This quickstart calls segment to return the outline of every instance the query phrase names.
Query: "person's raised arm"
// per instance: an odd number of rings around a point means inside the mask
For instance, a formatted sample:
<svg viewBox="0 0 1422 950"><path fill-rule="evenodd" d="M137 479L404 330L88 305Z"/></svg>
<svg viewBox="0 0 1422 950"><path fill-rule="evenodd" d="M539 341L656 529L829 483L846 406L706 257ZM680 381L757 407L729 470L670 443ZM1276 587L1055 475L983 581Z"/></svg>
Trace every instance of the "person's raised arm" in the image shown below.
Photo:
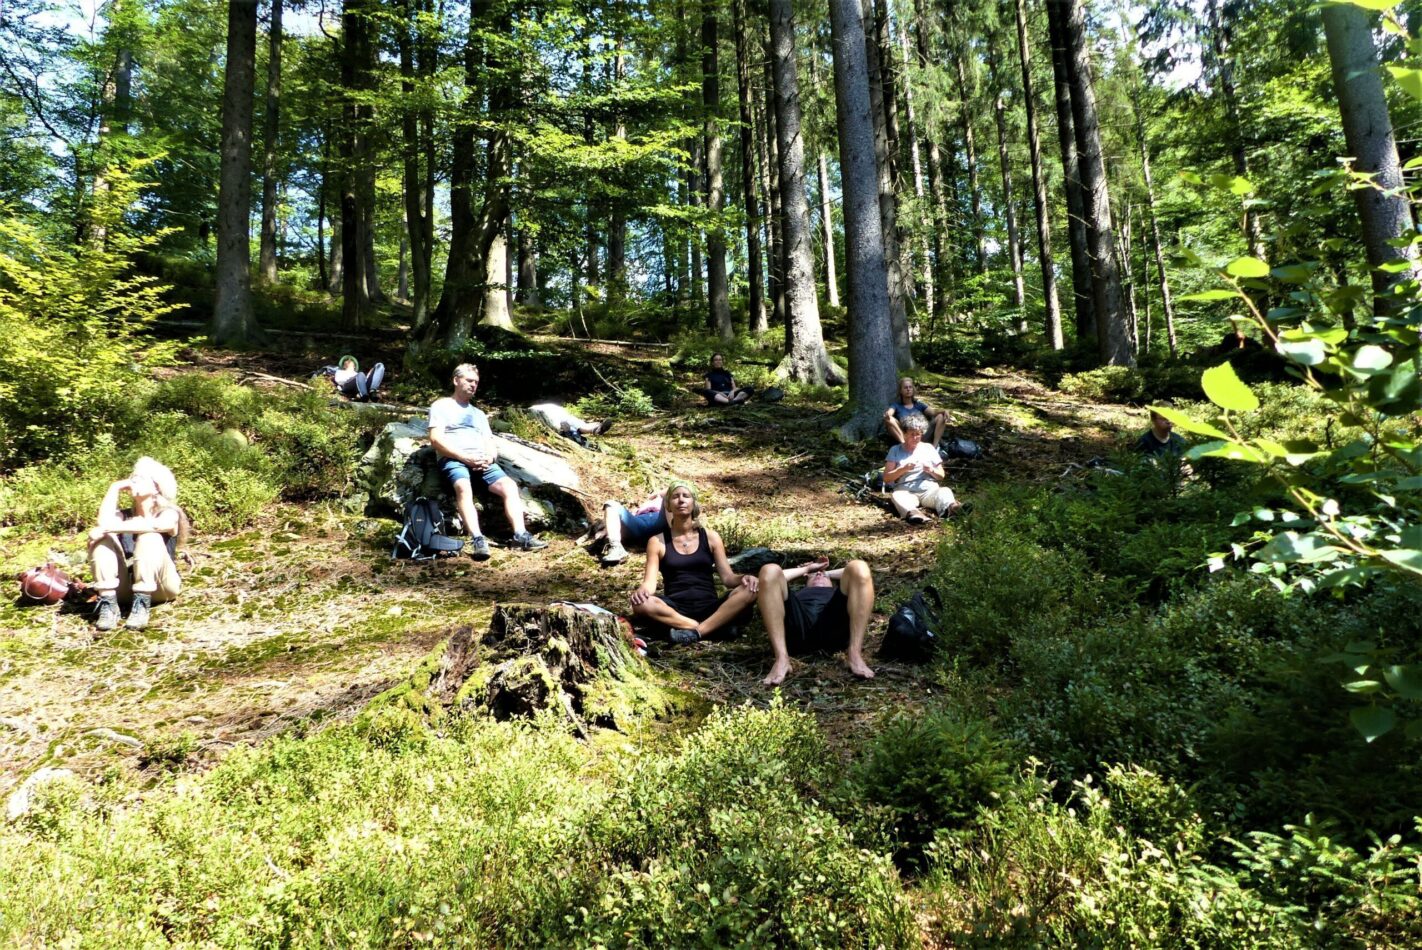
<svg viewBox="0 0 1422 950"><path fill-rule="evenodd" d="M783 571L783 575L786 581L792 581L827 567L829 563L828 557L822 556L813 560Z"/></svg>
<svg viewBox="0 0 1422 950"><path fill-rule="evenodd" d="M659 562L664 550L664 545L660 537L654 536L647 541L643 582L630 594L630 602L633 607L639 606L655 594L658 578Z"/></svg>

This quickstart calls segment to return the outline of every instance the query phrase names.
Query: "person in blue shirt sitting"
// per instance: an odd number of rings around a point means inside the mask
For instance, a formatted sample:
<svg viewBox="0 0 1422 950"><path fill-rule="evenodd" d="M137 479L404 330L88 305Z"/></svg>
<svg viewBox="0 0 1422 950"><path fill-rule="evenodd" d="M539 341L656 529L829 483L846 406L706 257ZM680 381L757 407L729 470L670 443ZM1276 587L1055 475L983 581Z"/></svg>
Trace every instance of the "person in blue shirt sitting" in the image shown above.
<svg viewBox="0 0 1422 950"><path fill-rule="evenodd" d="M948 420L948 413L944 410L935 409L917 398L916 389L913 378L903 377L899 382L898 398L884 413L885 424L889 437L894 444L903 444L905 440L905 430L903 424L910 415L919 414L928 421L933 433L931 440L926 440L936 450L944 434Z"/></svg>

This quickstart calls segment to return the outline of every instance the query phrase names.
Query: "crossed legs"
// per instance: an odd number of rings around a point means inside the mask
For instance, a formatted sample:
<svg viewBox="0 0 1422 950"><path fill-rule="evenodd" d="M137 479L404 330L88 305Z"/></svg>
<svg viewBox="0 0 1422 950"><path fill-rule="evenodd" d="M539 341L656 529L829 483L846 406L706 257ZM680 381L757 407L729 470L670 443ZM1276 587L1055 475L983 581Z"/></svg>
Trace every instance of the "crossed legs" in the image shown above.
<svg viewBox="0 0 1422 950"><path fill-rule="evenodd" d="M674 630L696 630L700 637L705 638L730 622L754 602L755 596L739 585L727 596L714 613L700 622L679 612L658 596L653 596L633 608L633 614Z"/></svg>

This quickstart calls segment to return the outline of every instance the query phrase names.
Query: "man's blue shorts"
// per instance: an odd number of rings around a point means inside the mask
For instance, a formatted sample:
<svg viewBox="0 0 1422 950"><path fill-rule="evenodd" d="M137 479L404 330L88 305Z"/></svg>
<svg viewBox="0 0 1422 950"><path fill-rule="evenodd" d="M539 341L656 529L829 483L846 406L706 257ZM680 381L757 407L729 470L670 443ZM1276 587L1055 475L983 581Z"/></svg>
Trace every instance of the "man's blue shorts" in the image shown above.
<svg viewBox="0 0 1422 950"><path fill-rule="evenodd" d="M618 518L622 528L622 540L624 545L644 546L649 539L668 527L664 512L660 510L640 515L631 513L623 504L610 501L609 506Z"/></svg>
<svg viewBox="0 0 1422 950"><path fill-rule="evenodd" d="M466 464L458 460L450 458L441 458L440 463L441 470L444 476L452 485L461 480L472 480L471 470ZM493 463L479 473L486 486L493 486L498 480L508 476L497 463Z"/></svg>

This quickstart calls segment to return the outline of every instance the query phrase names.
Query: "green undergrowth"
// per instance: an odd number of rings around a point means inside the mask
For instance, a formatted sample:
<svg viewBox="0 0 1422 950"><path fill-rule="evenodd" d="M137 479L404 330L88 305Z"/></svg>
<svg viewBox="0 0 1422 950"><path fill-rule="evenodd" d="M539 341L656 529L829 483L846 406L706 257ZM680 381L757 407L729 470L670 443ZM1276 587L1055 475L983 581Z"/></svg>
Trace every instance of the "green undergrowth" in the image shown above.
<svg viewBox="0 0 1422 950"><path fill-rule="evenodd" d="M810 716L776 707L720 711L667 751L579 744L552 724L505 724L459 717L438 734L423 727L373 737L352 725L236 751L211 773L181 780L135 804L121 780L89 789L64 781L45 787L41 808L0 835L0 929L7 943L55 944L78 938L100 945L291 945L392 946L428 942L510 946L913 946L917 931L891 861L858 845L850 817L827 805L837 768Z"/></svg>
<svg viewBox="0 0 1422 950"><path fill-rule="evenodd" d="M362 414L331 407L324 396L316 393L268 393L241 386L221 376L185 373L161 382L146 381L127 392L123 423L112 436L99 436L84 450L27 466L0 477L0 518L7 525L48 532L71 530L89 524L109 483L125 476L136 457L149 454L172 468L179 484L179 499L197 531L223 534L249 525L263 509L279 499L308 502L340 496L346 491L365 442L372 436L377 423Z"/></svg>

